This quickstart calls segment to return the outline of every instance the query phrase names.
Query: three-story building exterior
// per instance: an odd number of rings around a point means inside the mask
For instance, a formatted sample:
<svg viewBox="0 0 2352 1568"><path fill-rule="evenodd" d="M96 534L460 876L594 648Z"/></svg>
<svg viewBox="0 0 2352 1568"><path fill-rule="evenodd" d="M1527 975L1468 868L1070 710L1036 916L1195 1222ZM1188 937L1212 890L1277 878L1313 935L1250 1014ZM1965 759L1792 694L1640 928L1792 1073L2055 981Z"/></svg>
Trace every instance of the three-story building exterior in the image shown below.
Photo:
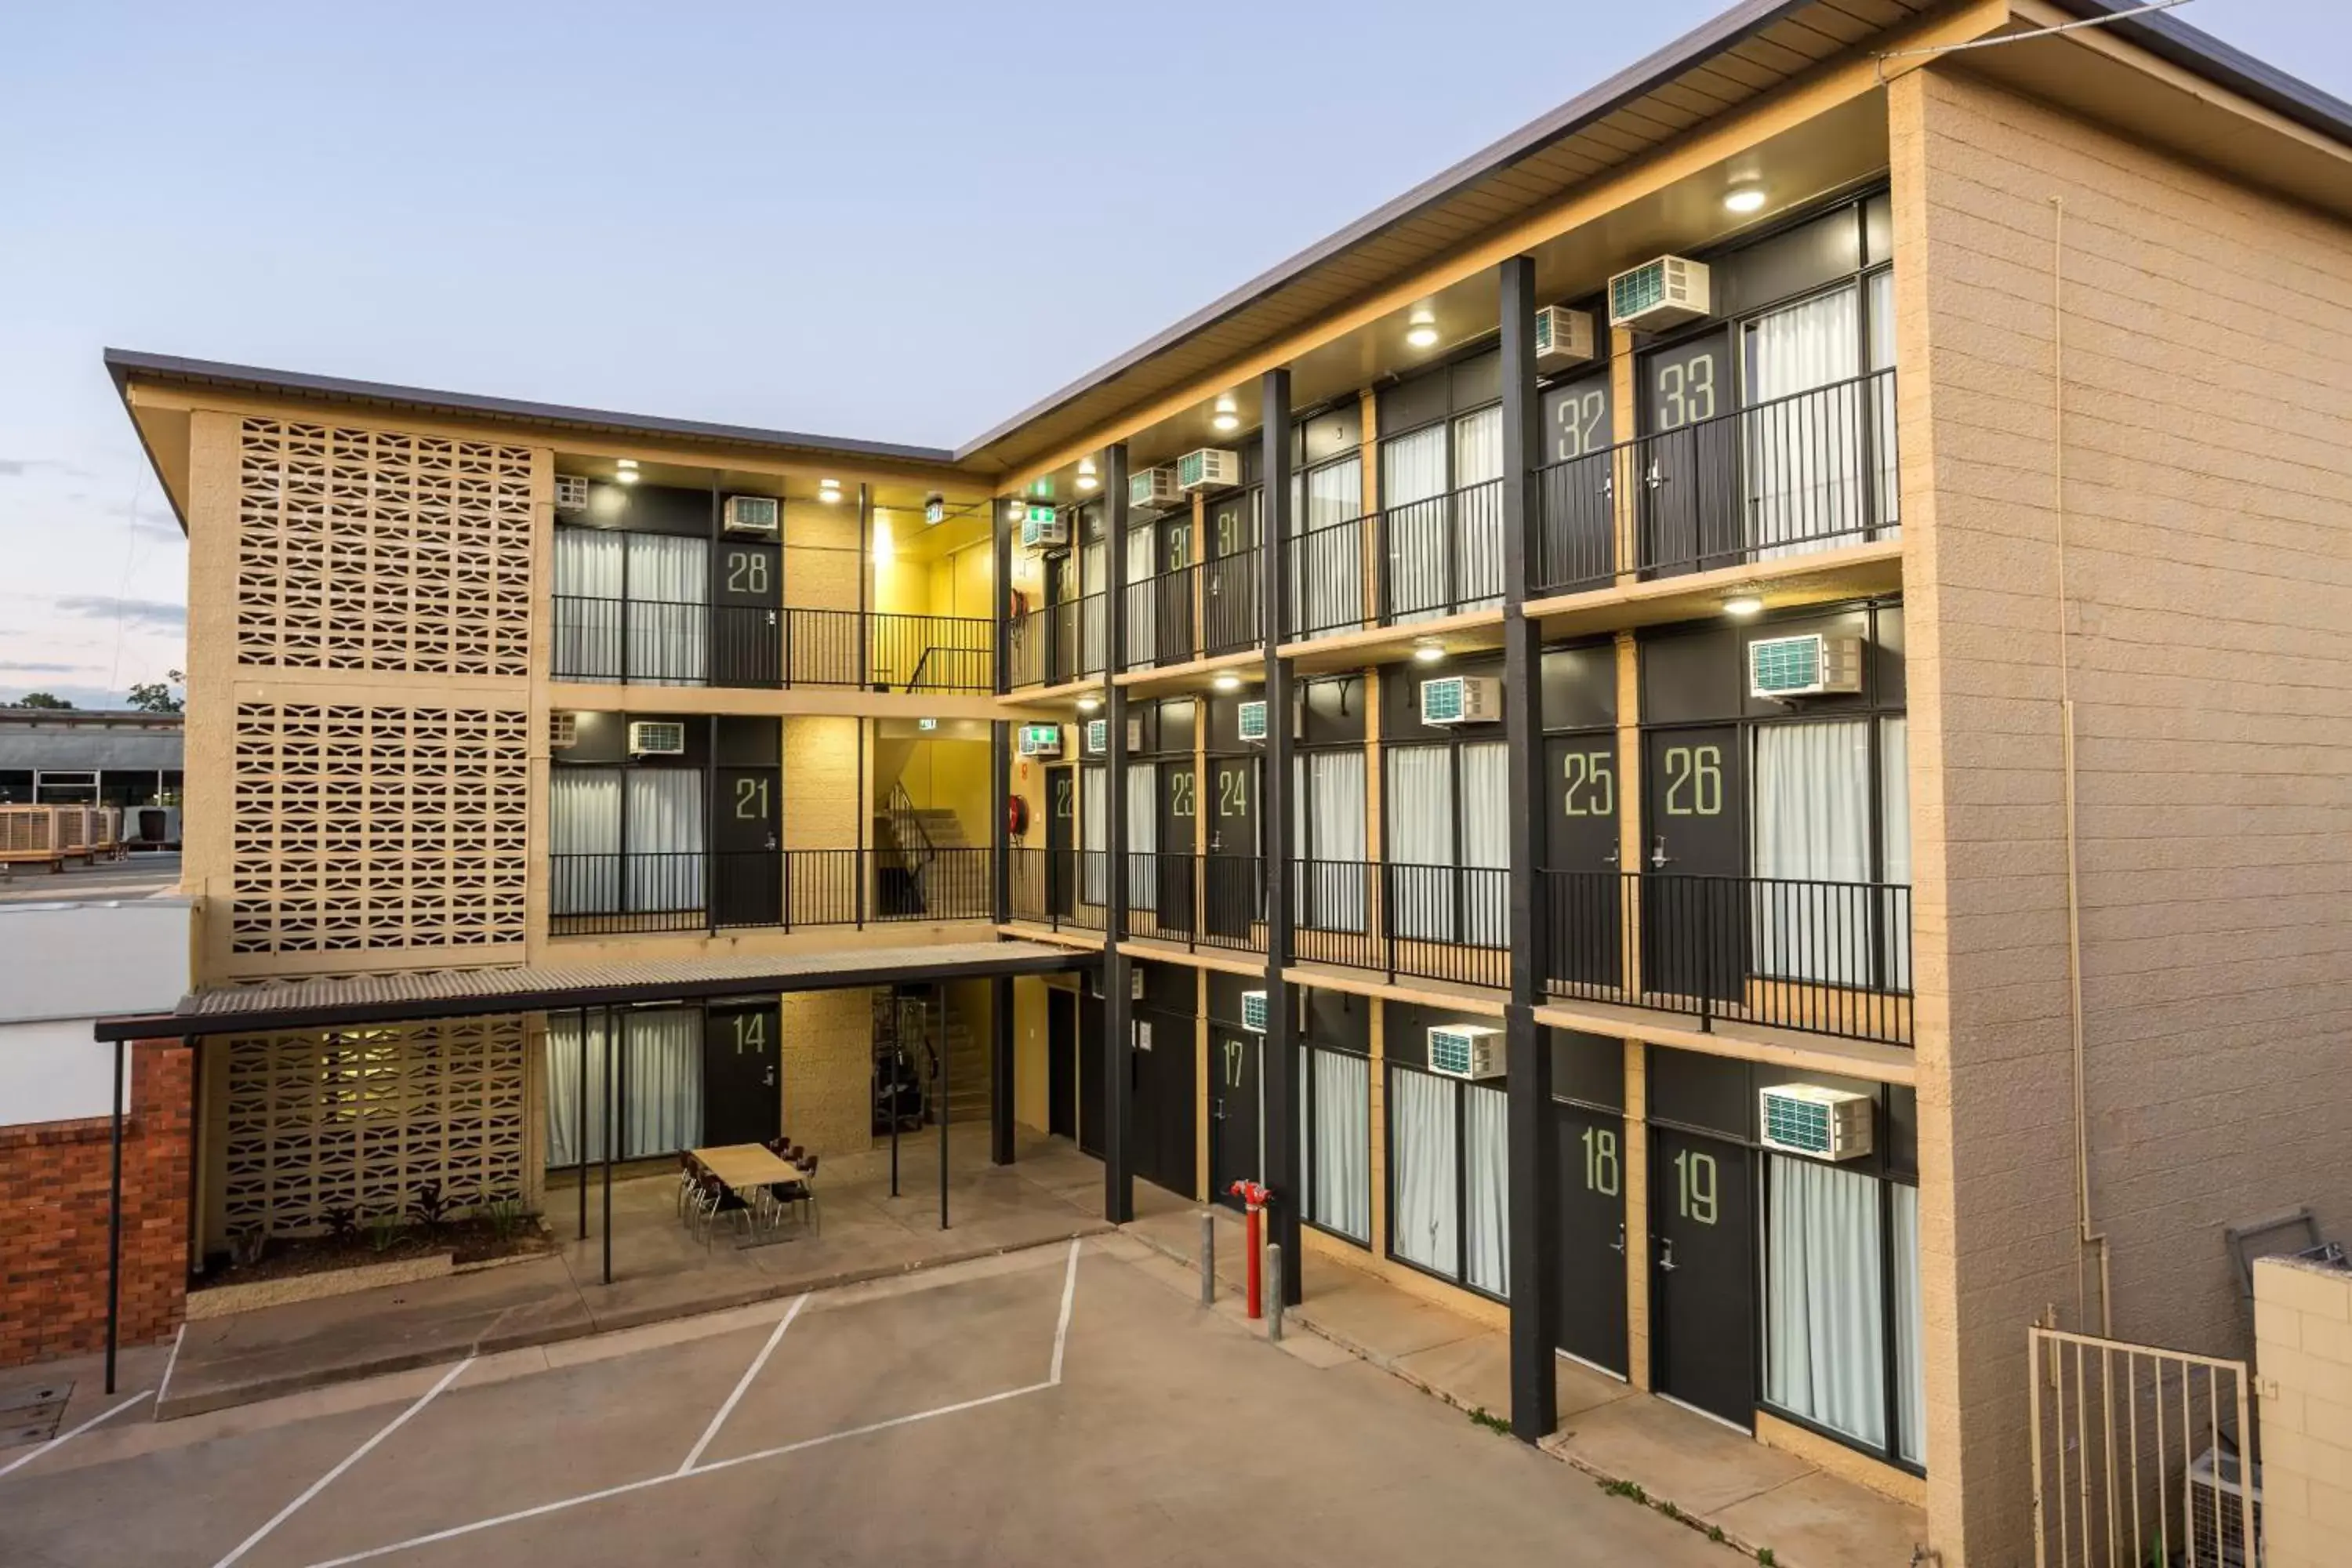
<svg viewBox="0 0 2352 1568"><path fill-rule="evenodd" d="M1001 1159L1016 1121L1102 1156L1108 1218L1132 1218L1136 1180L1200 1203L1265 1181L1278 1237L1508 1327L1515 1431L1549 1434L1562 1355L1919 1503L1946 1563L2015 1562L2026 1535L2029 1322L2231 1355L2251 1336L2230 1234L2284 1210L2347 1227L2345 878L2348 385L2336 348L2352 331L2352 110L2163 17L2108 21L2101 0L1748 3L954 451L722 427L118 353L111 368L191 537L187 887L201 909L200 984L262 992L255 1017L321 1026L204 1033L193 1075L190 1258L436 1179L468 1194L522 1194L605 1152L597 1082L626 1082L619 1158L776 1132L848 1151L873 1137L901 1000L935 985L977 1058ZM511 970L533 1006L434 1016ZM777 978L789 963L840 971L814 991ZM609 1016L616 970L651 976Z"/></svg>

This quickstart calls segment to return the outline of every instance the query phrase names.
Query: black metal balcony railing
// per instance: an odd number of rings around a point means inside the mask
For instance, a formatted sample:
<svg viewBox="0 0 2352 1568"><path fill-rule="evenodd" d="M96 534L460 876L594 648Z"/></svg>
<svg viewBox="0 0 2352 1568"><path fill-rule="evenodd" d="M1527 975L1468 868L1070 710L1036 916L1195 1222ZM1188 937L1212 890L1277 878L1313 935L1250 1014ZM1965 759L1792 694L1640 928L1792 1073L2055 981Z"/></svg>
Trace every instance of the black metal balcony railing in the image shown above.
<svg viewBox="0 0 2352 1568"><path fill-rule="evenodd" d="M1126 623L1121 670L1181 663L1197 656L1195 597L1199 585L1199 567L1189 566L1128 583L1123 589Z"/></svg>
<svg viewBox="0 0 2352 1568"><path fill-rule="evenodd" d="M1013 920L1045 925L1056 930L1076 929L1099 931L1105 929L1104 901L1108 886L1108 857L1104 852L1015 847L1009 851L1009 907Z"/></svg>
<svg viewBox="0 0 2352 1568"><path fill-rule="evenodd" d="M802 686L859 687L880 690L987 692L994 689L992 626L987 619L851 610L785 608L556 595L552 677L559 679L659 685Z"/></svg>
<svg viewBox="0 0 2352 1568"><path fill-rule="evenodd" d="M1202 576L1201 654L1206 658L1257 647L1262 641L1263 605L1259 549L1253 548L1204 562L1200 568Z"/></svg>
<svg viewBox="0 0 2352 1568"><path fill-rule="evenodd" d="M550 929L551 935L618 934L724 929L809 927L989 919L992 912L990 851L984 847L903 851L856 847L730 852L647 852L554 855L551 858Z"/></svg>
<svg viewBox="0 0 2352 1568"><path fill-rule="evenodd" d="M1263 870L1259 857L1134 851L1128 854L1129 934L1138 939L1180 942L1191 950L1205 947L1262 952L1265 939ZM1011 918L1052 928L1103 931L1110 857L1105 852L1030 847L1011 850Z"/></svg>
<svg viewBox="0 0 2352 1568"><path fill-rule="evenodd" d="M1295 863L1295 955L1301 961L1381 972L1389 979L1417 978L1496 988L1508 985L1508 873L1504 868L1311 859Z"/></svg>
<svg viewBox="0 0 2352 1568"><path fill-rule="evenodd" d="M1606 586L1621 569L1654 576L1739 566L1867 540L1898 524L1894 371L1885 370L1766 402L1546 466L1536 474L1541 514L1530 591L1541 595Z"/></svg>
<svg viewBox="0 0 2352 1568"><path fill-rule="evenodd" d="M1104 674L1108 651L1107 595L1098 593L1046 605L1010 618L1005 626L1008 689L1016 689L1031 686L1056 686Z"/></svg>
<svg viewBox="0 0 2352 1568"><path fill-rule="evenodd" d="M1899 1044L1912 1043L1910 889L1906 885L1637 872L1548 870L1541 875L1550 925L1546 984L1553 994L1693 1014L1707 1028L1717 1019L1737 1019L1806 1032Z"/></svg>
<svg viewBox="0 0 2352 1568"><path fill-rule="evenodd" d="M1293 574L1288 637L1309 638L1362 627L1370 619L1388 626L1499 606L1504 592L1503 482L1497 479L1469 484L1441 494L1389 506L1377 512L1307 530L1291 540ZM1365 602L1367 564L1373 570L1370 615Z"/></svg>

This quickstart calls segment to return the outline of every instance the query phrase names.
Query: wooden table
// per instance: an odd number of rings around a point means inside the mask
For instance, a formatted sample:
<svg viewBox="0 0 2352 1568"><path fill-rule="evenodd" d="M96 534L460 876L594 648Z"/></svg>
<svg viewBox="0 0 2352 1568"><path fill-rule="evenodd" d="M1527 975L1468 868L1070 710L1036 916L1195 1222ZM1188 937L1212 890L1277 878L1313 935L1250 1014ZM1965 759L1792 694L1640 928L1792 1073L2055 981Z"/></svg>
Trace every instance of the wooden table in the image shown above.
<svg viewBox="0 0 2352 1568"><path fill-rule="evenodd" d="M803 1170L760 1144L751 1143L689 1150L690 1156L728 1187L740 1193L745 1189L807 1180Z"/></svg>

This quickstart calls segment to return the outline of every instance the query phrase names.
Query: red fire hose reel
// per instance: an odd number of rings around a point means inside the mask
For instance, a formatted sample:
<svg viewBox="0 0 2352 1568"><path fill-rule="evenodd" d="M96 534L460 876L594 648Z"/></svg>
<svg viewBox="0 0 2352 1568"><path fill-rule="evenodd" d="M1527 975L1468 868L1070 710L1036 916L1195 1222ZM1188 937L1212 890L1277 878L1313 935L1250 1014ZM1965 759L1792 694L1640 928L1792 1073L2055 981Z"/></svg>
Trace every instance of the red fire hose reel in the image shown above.
<svg viewBox="0 0 2352 1568"><path fill-rule="evenodd" d="M1243 1202L1245 1217L1246 1285L1247 1316L1254 1321L1262 1317L1262 1213L1269 1207L1274 1195L1271 1189L1257 1182L1244 1178L1231 1184L1229 1194Z"/></svg>

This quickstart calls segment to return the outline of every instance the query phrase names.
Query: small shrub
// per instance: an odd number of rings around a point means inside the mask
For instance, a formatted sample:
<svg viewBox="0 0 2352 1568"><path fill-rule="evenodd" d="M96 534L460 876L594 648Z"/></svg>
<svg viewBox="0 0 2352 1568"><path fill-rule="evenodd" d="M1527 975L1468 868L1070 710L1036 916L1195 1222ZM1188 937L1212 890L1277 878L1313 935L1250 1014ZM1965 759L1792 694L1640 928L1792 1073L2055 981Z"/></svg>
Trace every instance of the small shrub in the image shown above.
<svg viewBox="0 0 2352 1568"><path fill-rule="evenodd" d="M379 1254L388 1252L398 1241L404 1228L399 1214L388 1211L370 1215L364 1224L371 1249Z"/></svg>
<svg viewBox="0 0 2352 1568"><path fill-rule="evenodd" d="M359 1233L359 1220L356 1209L350 1206L332 1206L320 1211L320 1218L329 1235L337 1242L347 1244L356 1240Z"/></svg>
<svg viewBox="0 0 2352 1568"><path fill-rule="evenodd" d="M1677 1505L1671 1501L1662 1500L1657 1505L1658 1510L1670 1520L1680 1521L1683 1516Z"/></svg>
<svg viewBox="0 0 2352 1568"><path fill-rule="evenodd" d="M1511 1427L1507 1418L1496 1415L1481 1406L1471 1410L1466 1414L1472 1422L1491 1431L1503 1435L1509 1435Z"/></svg>
<svg viewBox="0 0 2352 1568"><path fill-rule="evenodd" d="M266 1226L256 1225L235 1226L231 1232L231 1261L235 1267L250 1267L259 1262L265 1251L268 1236Z"/></svg>
<svg viewBox="0 0 2352 1568"><path fill-rule="evenodd" d="M450 1215L455 1206L438 1182L425 1182L416 1188L409 1203L409 1213L414 1219L429 1230L437 1230Z"/></svg>
<svg viewBox="0 0 2352 1568"><path fill-rule="evenodd" d="M1603 1490L1609 1495L1626 1498L1635 1502L1646 1504L1647 1500L1645 1490L1638 1482L1623 1479L1604 1482Z"/></svg>
<svg viewBox="0 0 2352 1568"><path fill-rule="evenodd" d="M1710 1527L1708 1536L1710 1542L1719 1543L1724 1541L1725 1535L1721 1527L1717 1525Z"/></svg>
<svg viewBox="0 0 2352 1568"><path fill-rule="evenodd" d="M495 1198L481 1205L481 1213L488 1221L495 1237L502 1241L510 1239L522 1228L526 1216L522 1199L519 1195L508 1194Z"/></svg>
<svg viewBox="0 0 2352 1568"><path fill-rule="evenodd" d="M1776 1560L1772 1550L1769 1548L1759 1548L1757 1560L1761 1568L1775 1568Z"/></svg>

